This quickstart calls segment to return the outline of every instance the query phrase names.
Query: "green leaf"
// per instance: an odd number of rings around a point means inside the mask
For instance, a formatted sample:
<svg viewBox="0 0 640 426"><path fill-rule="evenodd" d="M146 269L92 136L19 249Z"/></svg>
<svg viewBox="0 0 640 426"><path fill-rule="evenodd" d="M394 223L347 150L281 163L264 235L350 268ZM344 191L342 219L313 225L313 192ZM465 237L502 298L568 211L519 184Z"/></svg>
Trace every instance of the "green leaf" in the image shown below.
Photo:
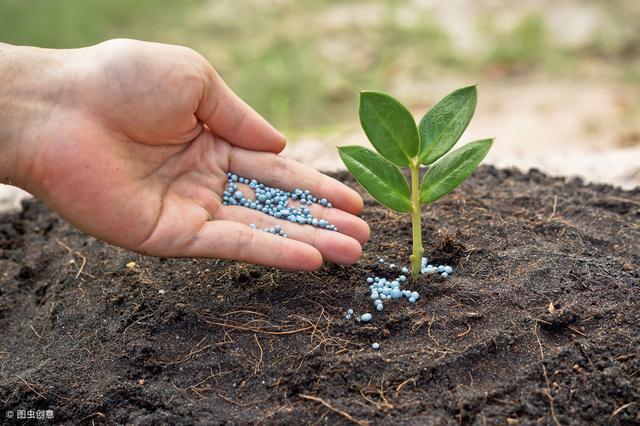
<svg viewBox="0 0 640 426"><path fill-rule="evenodd" d="M399 166L407 166L412 158L418 154L420 147L420 141L418 131L413 116L399 101L384 93L372 91L362 91L360 97L360 106L359 111L361 124L368 138L376 150L386 159Z"/></svg>
<svg viewBox="0 0 640 426"><path fill-rule="evenodd" d="M430 203L436 200L450 192L466 179L476 168L485 156L491 147L494 139L486 139L469 143L458 149L448 154L429 169L423 178L421 185L421 201L426 204Z"/></svg>
<svg viewBox="0 0 640 426"><path fill-rule="evenodd" d="M349 171L360 184L379 202L387 207L400 212L405 212L411 210L410 194L407 180L400 169L373 151L360 146L343 146L338 148L340 157Z"/></svg>
<svg viewBox="0 0 640 426"><path fill-rule="evenodd" d="M420 160L421 164L427 165L433 163L449 151L457 142L467 127L475 111L477 100L477 90L475 85L456 90L444 98L429 111L425 115L420 122L419 127L421 141Z"/></svg>

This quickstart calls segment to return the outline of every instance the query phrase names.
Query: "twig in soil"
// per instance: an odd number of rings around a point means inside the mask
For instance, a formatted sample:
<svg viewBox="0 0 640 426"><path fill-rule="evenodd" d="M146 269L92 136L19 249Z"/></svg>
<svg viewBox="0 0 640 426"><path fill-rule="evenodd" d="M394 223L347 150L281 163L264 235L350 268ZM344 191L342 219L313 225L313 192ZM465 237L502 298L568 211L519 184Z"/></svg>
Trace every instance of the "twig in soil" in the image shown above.
<svg viewBox="0 0 640 426"><path fill-rule="evenodd" d="M308 272L307 274L312 276L317 280L322 283L322 282L321 278L318 275L313 272Z"/></svg>
<svg viewBox="0 0 640 426"><path fill-rule="evenodd" d="M439 343L431 333L431 329L433 324L435 320L435 313L432 317L431 322L430 320L427 332L428 336L433 340L437 347L438 345L439 347Z"/></svg>
<svg viewBox="0 0 640 426"><path fill-rule="evenodd" d="M289 404L285 404L281 406L279 406L269 411L265 414L262 417L256 424L256 425L260 425L261 424L278 412L284 410L288 405Z"/></svg>
<svg viewBox="0 0 640 426"><path fill-rule="evenodd" d="M622 411L627 408L637 403L637 401L632 401L632 402L625 404L613 411L610 417L614 417Z"/></svg>
<svg viewBox="0 0 640 426"><path fill-rule="evenodd" d="M567 326L567 328L571 331L584 337L588 337L587 336L586 334L571 326Z"/></svg>
<svg viewBox="0 0 640 426"><path fill-rule="evenodd" d="M415 385L416 383L416 379L414 378L410 378L399 384L395 389L396 394L398 395L402 388L407 384L411 382Z"/></svg>
<svg viewBox="0 0 640 426"><path fill-rule="evenodd" d="M235 343L235 340L232 338L227 329L224 329L224 338L223 342L220 342L215 345L219 346L226 345L226 344Z"/></svg>
<svg viewBox="0 0 640 426"><path fill-rule="evenodd" d="M31 323L30 322L29 326L39 339L42 339L42 337L35 329Z"/></svg>
<svg viewBox="0 0 640 426"><path fill-rule="evenodd" d="M304 399L313 401L318 402L330 410L343 417L353 423L358 425L365 426L369 425L369 421L356 419L345 411L339 409L334 407L330 404L321 398L315 396L303 394L299 394L300 397Z"/></svg>
<svg viewBox="0 0 640 426"><path fill-rule="evenodd" d="M321 320L324 315L324 308L321 306L322 310L318 318L315 322L308 318L298 315L292 315L295 317L300 319L305 322L309 324L312 331L310 335L310 342L313 342L314 338L317 332L321 337L322 335L322 340L325 340L323 331L318 331L318 326ZM327 322L327 330L330 323L331 322Z"/></svg>
<svg viewBox="0 0 640 426"><path fill-rule="evenodd" d="M245 403L245 404L234 401L227 397L219 393L215 395L227 402L240 407L254 406L261 401L256 401L249 403Z"/></svg>
<svg viewBox="0 0 640 426"><path fill-rule="evenodd" d="M263 349L256 334L254 332L254 337L259 349L260 356L254 368L254 374L257 374L260 370L262 366L263 362L263 358L264 352L263 354Z"/></svg>
<svg viewBox="0 0 640 426"><path fill-rule="evenodd" d="M75 260L74 255L76 255L81 258L82 262L77 271L75 277L74 275L74 280L77 280L80 275L84 273L84 268L87 262L87 258L78 251L74 251L68 246L58 239L56 237L55 241L57 243L68 251L72 258L71 262L75 264ZM92 278L96 277L90 274L86 273L84 274Z"/></svg>
<svg viewBox="0 0 640 426"><path fill-rule="evenodd" d="M542 323L546 325L552 325L552 323L545 320L543 320L538 318L534 318L532 319L536 321L537 322Z"/></svg>
<svg viewBox="0 0 640 426"><path fill-rule="evenodd" d="M419 329L426 323L428 322L428 326L427 333L430 339L434 342L436 346L439 346L439 343L432 334L431 331L433 325L436 319L435 314L429 319L425 315L413 323L412 328L412 333L415 333Z"/></svg>
<svg viewBox="0 0 640 426"><path fill-rule="evenodd" d="M543 349L538 333L538 326L536 323L534 326L534 334L536 337L539 346L541 358L541 363L546 386L545 394L546 394L549 400L550 409L551 415L556 425L561 426L555 414L554 401L552 396L547 372L546 367L544 363L544 354Z"/></svg>
<svg viewBox="0 0 640 426"><path fill-rule="evenodd" d="M348 340L337 337L333 337L329 335L329 331L332 321L322 306L320 304L322 310L316 322L308 318L294 314L293 316L309 324L313 331L311 334L311 344L316 336L319 340L319 343L309 351L303 355L303 358L307 356L323 345L328 346L337 346L341 348L340 350L348 349L347 345L352 343ZM318 328L320 322L324 317L326 324L324 327L324 331Z"/></svg>
<svg viewBox="0 0 640 426"><path fill-rule="evenodd" d="M194 393L200 397L200 398L204 398L204 396L200 393L203 392L209 392L212 390L210 386L202 387L193 386L186 388L181 388L176 385L172 382L169 383L177 390L180 391L190 391Z"/></svg>
<svg viewBox="0 0 640 426"><path fill-rule="evenodd" d="M551 222L554 217L556 213L557 205L557 195L554 195L554 199L552 208L552 212L548 218L547 219L547 223Z"/></svg>
<svg viewBox="0 0 640 426"><path fill-rule="evenodd" d="M467 330L463 332L456 335L459 338L461 338L468 334L471 330L471 328L470 324L467 323Z"/></svg>
<svg viewBox="0 0 640 426"><path fill-rule="evenodd" d="M422 316L417 320L413 322L411 330L413 334L414 333L419 329L428 321L428 317L424 316Z"/></svg>
<svg viewBox="0 0 640 426"><path fill-rule="evenodd" d="M276 335L287 335L299 333L306 331L313 328L309 326L296 329L292 330L270 330L260 329L252 327L248 327L241 325L212 321L206 320L201 318L203 322L208 323L206 324L242 331L265 334Z"/></svg>
<svg viewBox="0 0 640 426"><path fill-rule="evenodd" d="M300 358L300 360L298 366L293 370L296 371L296 372L301 369L303 365L306 358L306 356L304 353Z"/></svg>
<svg viewBox="0 0 640 426"><path fill-rule="evenodd" d="M633 352L635 353L631 353L618 356L615 359L618 361L622 361L622 362L640 355L640 352Z"/></svg>
<svg viewBox="0 0 640 426"><path fill-rule="evenodd" d="M321 312L317 320L314 325L313 331L310 337L310 341L313 341L313 339L317 330L319 324L324 315L325 312L324 307L321 306ZM330 321L327 321L327 328L329 327Z"/></svg>
<svg viewBox="0 0 640 426"><path fill-rule="evenodd" d="M203 347L196 350L196 348L200 345L205 341L206 337L200 341L200 342L193 346L189 353L185 356L175 361L165 362L166 361L157 360L158 363L166 365L173 365L182 363L188 361L192 356L205 350L211 347L212 345L208 345Z"/></svg>
<svg viewBox="0 0 640 426"><path fill-rule="evenodd" d="M153 312L140 318L126 327L123 332L123 337L124 339L125 335L129 328L143 320L149 317L155 313L156 312Z"/></svg>
<svg viewBox="0 0 640 426"><path fill-rule="evenodd" d="M221 314L221 315L226 316L233 315L239 313L248 313L257 315L265 317L266 316L268 315L261 313L249 310L235 310L237 311L233 311L226 313Z"/></svg>
<svg viewBox="0 0 640 426"><path fill-rule="evenodd" d="M216 375L212 372L211 367L209 371L210 374L206 378L195 384L187 387L186 388L182 388L176 385L172 382L169 383L176 389L180 391L191 391L195 393L202 398L201 392L211 392L211 386L202 387L202 385L211 379L215 379L215 377L221 375L220 373Z"/></svg>
<svg viewBox="0 0 640 426"><path fill-rule="evenodd" d="M100 412L97 412L90 414L79 421L82 422L90 418L92 419L92 424L94 423L93 418L94 417L100 417L104 419L106 423L107 419L107 418L105 414Z"/></svg>
<svg viewBox="0 0 640 426"><path fill-rule="evenodd" d="M501 399L496 397L492 397L491 399L499 403L507 405L515 405L516 403L516 402L511 400Z"/></svg>
<svg viewBox="0 0 640 426"><path fill-rule="evenodd" d="M32 384L28 383L26 380L21 377L16 375L16 377L22 381L29 389L30 390L35 393L42 398L46 400L48 399L47 397L43 395L33 388Z"/></svg>
<svg viewBox="0 0 640 426"><path fill-rule="evenodd" d="M362 388L359 391L362 397L369 403L375 406L378 411L382 411L384 412L390 409L392 409L395 407L385 398L384 391L381 387L380 389L376 389L375 393L379 396L382 402L378 402L374 401L367 397Z"/></svg>

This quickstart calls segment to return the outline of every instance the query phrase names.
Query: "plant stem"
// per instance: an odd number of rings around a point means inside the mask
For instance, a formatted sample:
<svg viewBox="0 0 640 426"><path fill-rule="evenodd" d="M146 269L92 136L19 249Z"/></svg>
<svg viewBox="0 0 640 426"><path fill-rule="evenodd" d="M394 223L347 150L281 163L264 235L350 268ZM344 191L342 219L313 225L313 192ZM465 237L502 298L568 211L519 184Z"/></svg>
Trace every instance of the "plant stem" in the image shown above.
<svg viewBox="0 0 640 426"><path fill-rule="evenodd" d="M412 224L412 232L413 240L412 245L413 251L411 257L411 262L412 274L415 279L421 273L421 262L423 253L421 225L421 208L419 183L420 173L420 162L416 159L410 163L411 181L411 188L412 208L411 212Z"/></svg>

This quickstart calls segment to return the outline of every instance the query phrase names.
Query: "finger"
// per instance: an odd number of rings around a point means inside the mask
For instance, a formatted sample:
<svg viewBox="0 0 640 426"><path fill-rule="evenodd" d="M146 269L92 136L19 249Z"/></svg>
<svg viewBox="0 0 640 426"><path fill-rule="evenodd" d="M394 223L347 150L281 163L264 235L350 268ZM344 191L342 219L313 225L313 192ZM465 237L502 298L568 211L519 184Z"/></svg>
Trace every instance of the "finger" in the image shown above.
<svg viewBox="0 0 640 426"><path fill-rule="evenodd" d="M309 271L319 269L322 264L322 256L318 250L309 245L294 239L284 238L262 231L252 229L246 225L231 221L218 220L206 222L195 239L186 250L185 256L194 257L204 257L242 261L254 264L266 265L286 269Z"/></svg>
<svg viewBox="0 0 640 426"><path fill-rule="evenodd" d="M285 137L239 97L227 86L213 68L208 66L203 96L195 115L208 126L212 132L228 141L233 145L252 150L280 153L286 145Z"/></svg>
<svg viewBox="0 0 640 426"><path fill-rule="evenodd" d="M314 247L321 253L324 260L335 263L346 264L353 264L362 256L362 246L357 240L339 232L326 230L306 225L296 224L274 218L266 214L242 207L236 206L224 206L216 212L216 219L240 222L246 225L254 224L259 228L269 228L280 225L288 237L282 239L294 239L308 244Z"/></svg>
<svg viewBox="0 0 640 426"><path fill-rule="evenodd" d="M340 232L354 238L363 245L370 238L370 230L368 224L360 218L337 208L327 208L315 203L309 206L309 208L315 218L319 219L324 219L337 227ZM255 199L255 191L246 184L239 184L238 189L247 197ZM292 200L288 204L297 208L300 207L300 202ZM283 220L282 222L277 222L281 225L290 221ZM259 213L266 217L271 217L260 212ZM237 208L245 208L239 206ZM248 222L257 224L256 222Z"/></svg>
<svg viewBox="0 0 640 426"><path fill-rule="evenodd" d="M271 153L258 152L235 147L232 147L229 164L229 169L242 176L255 179L267 185L277 187L292 192L295 188L308 189L317 198L327 198L335 207L353 214L359 214L364 207L363 200L357 192L336 180L296 161Z"/></svg>
<svg viewBox="0 0 640 426"><path fill-rule="evenodd" d="M313 216L319 220L323 219L336 226L340 232L348 235L354 238L362 244L366 243L369 239L370 235L370 229L368 224L360 218L337 208L328 208L315 204L309 206L309 207Z"/></svg>

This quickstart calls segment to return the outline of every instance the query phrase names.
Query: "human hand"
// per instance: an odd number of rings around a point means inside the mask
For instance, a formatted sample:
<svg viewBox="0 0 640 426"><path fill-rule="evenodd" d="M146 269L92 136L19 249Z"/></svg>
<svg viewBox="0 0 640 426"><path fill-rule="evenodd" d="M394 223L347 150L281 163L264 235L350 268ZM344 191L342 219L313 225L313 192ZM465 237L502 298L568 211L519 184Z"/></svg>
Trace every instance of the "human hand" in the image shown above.
<svg viewBox="0 0 640 426"><path fill-rule="evenodd" d="M128 40L112 40L89 48L59 51L38 49L39 63L51 72L38 74L48 83L41 86L47 95L39 94L34 114L12 113L29 119L19 120L25 128L12 146L16 162L11 179L42 200L83 231L113 244L150 255L224 258L293 269L310 270L319 268L323 260L340 263L354 263L361 255L361 246L369 237L368 224L354 215L363 209L362 199L357 193L339 182L299 163L277 155L285 146L285 138L231 91L202 56L184 47ZM290 190L297 188L308 189L318 197L330 199L334 209L313 205L313 215L337 225L339 233L277 219L243 207L222 205L221 196L226 187L227 171L258 180L268 185ZM284 238L249 228L251 222L262 228L280 223L290 237ZM12 97L0 95L2 110Z"/></svg>

